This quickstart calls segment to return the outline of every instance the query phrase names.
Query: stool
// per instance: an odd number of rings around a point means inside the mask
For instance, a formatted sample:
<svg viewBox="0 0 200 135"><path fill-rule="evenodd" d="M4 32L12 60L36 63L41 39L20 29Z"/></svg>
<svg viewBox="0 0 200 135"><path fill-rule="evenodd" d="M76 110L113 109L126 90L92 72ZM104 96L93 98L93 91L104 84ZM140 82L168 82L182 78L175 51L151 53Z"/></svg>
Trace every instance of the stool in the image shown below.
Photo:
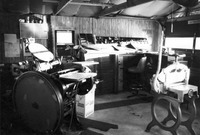
<svg viewBox="0 0 200 135"><path fill-rule="evenodd" d="M131 88L132 92L132 95L128 96L127 98L128 98L139 95L138 93L145 88L144 83L144 76L145 72L144 72L146 64L146 60L147 58L148 57L144 56L142 57L141 57L137 65L138 66L128 68L128 73L132 75L132 79L133 81L130 88Z"/></svg>

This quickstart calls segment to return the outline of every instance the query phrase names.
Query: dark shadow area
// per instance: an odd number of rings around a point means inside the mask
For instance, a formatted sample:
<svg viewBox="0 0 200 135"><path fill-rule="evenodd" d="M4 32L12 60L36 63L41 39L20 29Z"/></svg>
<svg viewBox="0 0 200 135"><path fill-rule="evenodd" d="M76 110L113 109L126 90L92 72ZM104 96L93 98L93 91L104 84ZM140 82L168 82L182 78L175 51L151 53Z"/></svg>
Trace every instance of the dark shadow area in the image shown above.
<svg viewBox="0 0 200 135"><path fill-rule="evenodd" d="M12 97L10 93L7 95L1 95L1 99L0 122L1 129L0 130L1 135L43 135L45 134L43 133L37 133L33 131L24 124L23 121L17 114L14 110L13 108ZM100 133L96 133L95 131L91 131L90 129L87 128L92 128L101 130L102 131L107 131L110 129L118 129L118 125L116 125L104 122L80 118L80 125L73 120L70 127L70 122L71 116L70 116L63 118L63 122L58 130L59 131L57 131L53 133L48 133L44 135L63 135L64 135L69 133L75 135L103 135Z"/></svg>
<svg viewBox="0 0 200 135"><path fill-rule="evenodd" d="M21 120L15 111L14 112L13 106L11 93L6 93L2 95L1 94L0 102L1 100L0 121L1 128L0 131L1 131L0 134L3 135L13 135L15 134L20 135L31 134L30 130L21 122Z"/></svg>
<svg viewBox="0 0 200 135"><path fill-rule="evenodd" d="M118 129L118 125L113 124L99 121L88 119L84 118L80 118L80 120L82 124L84 129L92 128L101 130L102 131L108 131L110 129ZM90 131L85 131L88 132Z"/></svg>
<svg viewBox="0 0 200 135"><path fill-rule="evenodd" d="M148 103L153 101L153 97L151 96L149 97L142 97L131 99L119 101L111 102L107 103L97 104L95 106L95 111L100 110L111 108L119 107L124 106L137 104L142 103Z"/></svg>

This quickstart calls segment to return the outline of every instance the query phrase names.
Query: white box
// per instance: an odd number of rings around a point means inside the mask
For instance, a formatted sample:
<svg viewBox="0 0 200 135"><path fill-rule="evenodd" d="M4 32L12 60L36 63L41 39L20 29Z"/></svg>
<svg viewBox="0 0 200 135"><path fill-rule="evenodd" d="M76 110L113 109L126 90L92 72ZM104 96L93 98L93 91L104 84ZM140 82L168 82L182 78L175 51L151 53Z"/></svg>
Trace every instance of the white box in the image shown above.
<svg viewBox="0 0 200 135"><path fill-rule="evenodd" d="M76 95L76 110L77 116L84 117L82 118L87 118L89 116L94 113L95 96L95 93L96 85L94 85L92 89L85 95Z"/></svg>

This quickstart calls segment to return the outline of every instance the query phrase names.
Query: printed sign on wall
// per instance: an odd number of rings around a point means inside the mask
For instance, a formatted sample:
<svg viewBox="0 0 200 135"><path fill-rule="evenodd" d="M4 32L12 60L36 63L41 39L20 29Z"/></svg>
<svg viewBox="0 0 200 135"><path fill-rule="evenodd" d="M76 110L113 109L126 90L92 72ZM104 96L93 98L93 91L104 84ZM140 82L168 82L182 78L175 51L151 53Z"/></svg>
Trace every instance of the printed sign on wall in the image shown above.
<svg viewBox="0 0 200 135"><path fill-rule="evenodd" d="M20 57L20 52L19 39L17 39L16 34L4 34L4 45L5 53L5 57Z"/></svg>

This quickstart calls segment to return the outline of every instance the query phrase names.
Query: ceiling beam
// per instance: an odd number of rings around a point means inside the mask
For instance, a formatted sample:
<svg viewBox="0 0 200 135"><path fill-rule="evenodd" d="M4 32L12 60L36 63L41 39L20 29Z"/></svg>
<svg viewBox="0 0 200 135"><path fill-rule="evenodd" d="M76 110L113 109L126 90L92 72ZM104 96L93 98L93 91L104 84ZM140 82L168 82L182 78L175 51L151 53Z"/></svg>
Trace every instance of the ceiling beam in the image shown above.
<svg viewBox="0 0 200 135"><path fill-rule="evenodd" d="M189 19L188 24L200 24L200 19L198 20L190 20Z"/></svg>
<svg viewBox="0 0 200 135"><path fill-rule="evenodd" d="M128 1L117 5L112 6L111 8L107 8L101 11L98 15L99 16L103 16L117 11L125 9L131 7L135 6L149 2L154 1L152 0L126 0Z"/></svg>
<svg viewBox="0 0 200 135"><path fill-rule="evenodd" d="M171 22L182 21L189 21L189 20L191 21L187 23L190 24L192 23L192 20L200 20L200 16L198 15L192 15L190 16L181 17L170 19L168 19L167 22Z"/></svg>
<svg viewBox="0 0 200 135"><path fill-rule="evenodd" d="M56 9L55 15L59 14L72 0L61 0L58 4L57 11Z"/></svg>
<svg viewBox="0 0 200 135"><path fill-rule="evenodd" d="M49 3L53 3L58 4L60 2L57 0L43 0L43 2Z"/></svg>
<svg viewBox="0 0 200 135"><path fill-rule="evenodd" d="M110 7L114 5L115 4L107 3L102 3L88 2L72 2L69 4L80 5L93 6L105 6Z"/></svg>
<svg viewBox="0 0 200 135"><path fill-rule="evenodd" d="M122 10L128 7L127 4L127 2L117 5L113 6L110 8L106 8L100 12L97 16L103 16L111 13L116 12L120 10Z"/></svg>

